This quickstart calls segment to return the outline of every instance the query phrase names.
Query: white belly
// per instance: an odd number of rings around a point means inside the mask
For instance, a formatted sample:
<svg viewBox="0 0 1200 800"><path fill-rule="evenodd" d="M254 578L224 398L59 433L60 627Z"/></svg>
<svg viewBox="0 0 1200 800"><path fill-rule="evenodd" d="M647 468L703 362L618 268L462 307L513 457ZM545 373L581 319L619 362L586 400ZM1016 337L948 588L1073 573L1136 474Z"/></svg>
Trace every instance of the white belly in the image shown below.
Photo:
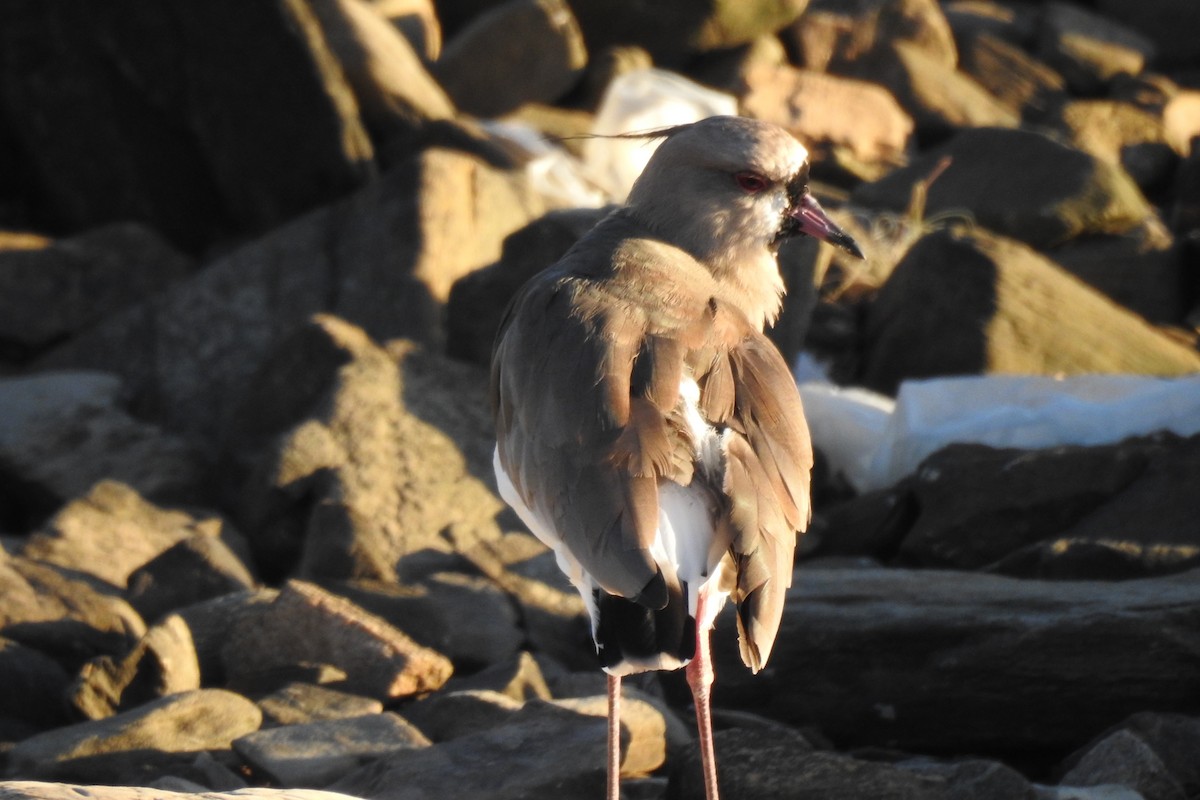
<svg viewBox="0 0 1200 800"><path fill-rule="evenodd" d="M650 550L653 557L662 567L672 569L688 587L689 615L695 616L699 594L704 593L706 598L704 619L697 619L697 630L704 631L711 627L728 594L719 590L722 559L728 543L718 540L717 510L708 491L695 480L691 486L682 486L667 479L659 482L659 519L655 537ZM557 563L581 595L594 627L598 618L594 592L597 585L564 543L562 538L547 518L526 504L503 467L496 449L493 464L501 497L510 505L533 534L555 552ZM694 380L685 379L680 386L689 427L696 445L697 474L721 475L722 438L701 416L698 409L699 389ZM679 668L683 663L634 665L628 670Z"/></svg>

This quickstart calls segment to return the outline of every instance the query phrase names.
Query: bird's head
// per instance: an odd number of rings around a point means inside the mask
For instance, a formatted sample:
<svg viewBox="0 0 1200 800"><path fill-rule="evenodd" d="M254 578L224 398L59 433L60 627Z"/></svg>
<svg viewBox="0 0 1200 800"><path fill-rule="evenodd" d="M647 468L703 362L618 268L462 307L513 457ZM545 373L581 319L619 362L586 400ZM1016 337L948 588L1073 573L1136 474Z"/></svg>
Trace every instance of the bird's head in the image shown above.
<svg viewBox="0 0 1200 800"><path fill-rule="evenodd" d="M753 257L755 251L767 250L773 256L782 240L803 234L826 241L861 259L862 252L854 240L830 219L810 192L808 151L789 133L776 125L740 117L713 117L658 132L664 139L630 192L627 204L655 232L706 262Z"/></svg>

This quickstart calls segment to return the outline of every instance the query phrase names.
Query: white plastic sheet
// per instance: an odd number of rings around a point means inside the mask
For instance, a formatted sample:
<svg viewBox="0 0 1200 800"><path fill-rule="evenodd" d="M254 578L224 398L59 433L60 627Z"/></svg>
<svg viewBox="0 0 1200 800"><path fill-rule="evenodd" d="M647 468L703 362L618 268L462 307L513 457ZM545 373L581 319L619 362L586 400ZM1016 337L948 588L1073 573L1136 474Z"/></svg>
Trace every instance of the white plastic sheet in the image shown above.
<svg viewBox="0 0 1200 800"><path fill-rule="evenodd" d="M594 208L610 202L607 193L590 178L583 163L562 147L547 140L540 131L522 123L492 120L483 120L479 123L492 134L503 138L525 151L529 159L524 168L531 186L554 204L565 207Z"/></svg>
<svg viewBox="0 0 1200 800"><path fill-rule="evenodd" d="M814 443L859 492L883 488L912 473L924 458L952 442L973 442L992 446L1035 449L1065 445L1098 445L1164 430L1184 436L1200 433L1200 374L1196 375L1171 379L1132 375L1095 375L1063 377L999 375L909 381L902 384L896 400L859 389L840 389L818 379L805 381L800 386Z"/></svg>
<svg viewBox="0 0 1200 800"><path fill-rule="evenodd" d="M606 89L593 126L593 134L606 135L642 132L696 121L712 116L737 114L737 100L732 96L709 89L673 73L658 69L649 68L629 72L615 78ZM592 138L584 142L584 159L589 175L608 192L614 202L623 202L634 182L659 144L658 140Z"/></svg>

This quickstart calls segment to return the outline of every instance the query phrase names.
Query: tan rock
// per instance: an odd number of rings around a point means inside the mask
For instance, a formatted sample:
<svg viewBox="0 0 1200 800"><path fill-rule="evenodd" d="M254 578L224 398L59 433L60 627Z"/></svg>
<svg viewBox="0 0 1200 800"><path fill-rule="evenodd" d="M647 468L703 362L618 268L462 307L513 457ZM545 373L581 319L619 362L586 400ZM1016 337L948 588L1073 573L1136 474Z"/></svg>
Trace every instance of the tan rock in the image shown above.
<svg viewBox="0 0 1200 800"><path fill-rule="evenodd" d="M231 680L236 681L257 673L301 663L335 664L345 672L344 688L348 691L380 699L389 699L436 690L450 677L452 666L442 655L418 645L394 627L343 598L331 594L310 583L290 580L274 601L235 623L223 648L225 669Z"/></svg>
<svg viewBox="0 0 1200 800"><path fill-rule="evenodd" d="M1200 91L1186 90L1180 92L1168 102L1163 111L1162 123L1166 140L1179 155L1185 158L1191 155L1196 148L1195 139L1200 136Z"/></svg>
<svg viewBox="0 0 1200 800"><path fill-rule="evenodd" d="M214 243L263 232L364 185L375 175L374 154L352 93L307 2L288 0L244 9L233 27L225 9L186 2L157 3L123 10L44 5L0 7L0 49L8 55L2 68L4 106L37 111L14 116L8 126L30 164L17 175L20 195L29 199L30 218L40 227L72 233L115 221L141 221L189 251L197 252ZM109 69L113 52L121 53L121 79L114 79ZM85 131L89 147L78 146Z"/></svg>
<svg viewBox="0 0 1200 800"><path fill-rule="evenodd" d="M1061 244L1080 235L1123 234L1147 223L1155 211L1125 171L1043 134L1021 129L986 128L965 130L941 146L926 151L907 165L872 183L857 187L851 198L857 206L903 212L911 206L913 187L934 173L938 175L926 193L924 212L926 218L940 214L967 215L984 228L1042 247Z"/></svg>
<svg viewBox="0 0 1200 800"><path fill-rule="evenodd" d="M654 3L624 4L617 11L609 0L572 0L571 4L591 52L600 52L612 46L638 46L649 52L657 65L669 68L683 66L694 53L736 47L747 44L764 35L774 34L797 18L807 8L808 0L718 0L699 4L691 0L660 0Z"/></svg>
<svg viewBox="0 0 1200 800"><path fill-rule="evenodd" d="M1200 371L1200 353L1168 337L1020 243L978 231L942 232L923 237L902 259L869 309L866 336L869 345L862 381L872 388L892 392L903 379L983 372L1033 374L1134 373L1152 375L1180 375Z"/></svg>
<svg viewBox="0 0 1200 800"><path fill-rule="evenodd" d="M139 306L114 316L46 356L39 365L56 369L68 365L111 369L122 375L140 415L163 420L170 428L212 440L241 401L242 390L281 344L303 326L314 313L330 310L382 340L405 335L434 345L442 340L441 310L454 280L497 259L505 236L546 211L549 204L519 174L494 168L465 153L434 148L415 157L352 197L293 222L212 262L205 270Z"/></svg>
<svg viewBox="0 0 1200 800"><path fill-rule="evenodd" d="M67 501L83 495L103 480L119 482L149 497L175 501L196 499L202 466L197 450L185 441L131 415L125 408L122 383L116 375L87 371L71 371L0 379L0 460L6 464L5 472L21 482L23 488L12 495L28 505L29 516L40 520ZM104 569L102 564L85 565Z"/></svg>
<svg viewBox="0 0 1200 800"><path fill-rule="evenodd" d="M747 73L745 91L741 103L743 114L783 126L819 153L838 149L845 150L858 162L883 167L900 163L904 160L913 130L913 121L886 90L876 84L783 66L761 66Z"/></svg>
<svg viewBox="0 0 1200 800"><path fill-rule="evenodd" d="M994 127L1015 127L1020 120L1014 112L1002 104L965 73L947 65L915 45L902 41L889 48L877 49L874 54L854 64L851 73L858 77L877 81L889 89L899 103L912 117L919 134L940 138L963 128Z"/></svg>
<svg viewBox="0 0 1200 800"><path fill-rule="evenodd" d="M330 48L340 63L367 126L377 139L399 139L402 145L412 143L428 121L451 118L456 113L453 104L430 74L409 39L373 5L365 0L307 0L319 21Z"/></svg>
<svg viewBox="0 0 1200 800"><path fill-rule="evenodd" d="M333 317L322 316L275 355L260 380L246 387L245 408L233 417L229 439L242 483L243 516L262 564L296 565L299 576L394 580L404 558L425 550L446 552L449 548L441 531L457 523L493 538L498 535L493 518L502 506L490 488L491 429L487 420L486 375L481 368L453 364L408 345L386 351L359 329Z"/></svg>
<svg viewBox="0 0 1200 800"><path fill-rule="evenodd" d="M43 527L29 538L23 550L25 556L97 576L117 587L125 587L130 573L176 544L196 534L217 537L228 532L227 523L218 517L198 518L187 512L160 507L146 500L128 485L112 481L101 481L86 495L69 503Z"/></svg>
<svg viewBox="0 0 1200 800"><path fill-rule="evenodd" d="M96 585L55 567L20 556L11 556L0 548L0 595L4 600L0 605L0 629L25 630L27 637L40 630L38 645L53 651L57 648L87 657L99 654L125 653L146 631L143 621L115 591L106 592Z"/></svg>
<svg viewBox="0 0 1200 800"><path fill-rule="evenodd" d="M903 43L924 54L927 59L950 70L954 70L958 60L955 42L949 25L938 3L927 0L875 0L854 4L841 3L836 0L819 0L782 35L795 42L802 57L802 66L818 71L830 70L845 74L864 75L863 70L855 67L861 59Z"/></svg>
<svg viewBox="0 0 1200 800"><path fill-rule="evenodd" d="M442 29L432 0L373 0L372 4L376 10L391 22L409 41L420 57L426 61L435 61L441 52L442 42Z"/></svg>
<svg viewBox="0 0 1200 800"><path fill-rule="evenodd" d="M101 227L74 237L56 240L39 237L38 242L12 233L0 238L0 338L35 352L184 277L191 271L192 262L150 229L132 222Z"/></svg>
<svg viewBox="0 0 1200 800"><path fill-rule="evenodd" d="M189 628L179 616L170 616L149 629L132 651L120 659L104 656L85 663L67 697L72 707L88 719L101 719L151 700L177 693L199 689L201 684L199 664Z"/></svg>
<svg viewBox="0 0 1200 800"><path fill-rule="evenodd" d="M1108 100L1073 100L1062 105L1055 114L1056 127L1072 145L1114 165L1123 167L1141 187L1161 186L1168 180L1177 160L1166 140L1163 118L1128 103Z"/></svg>
<svg viewBox="0 0 1200 800"><path fill-rule="evenodd" d="M10 773L25 775L52 774L57 765L85 758L141 750L155 750L176 753L228 749L233 740L257 729L261 722L261 712L250 700L231 692L219 689L203 689L170 696L103 720L83 722L39 734L21 741L8 752Z"/></svg>
<svg viewBox="0 0 1200 800"><path fill-rule="evenodd" d="M980 34L960 46L961 69L1007 108L1024 118L1038 117L1056 106L1066 98L1065 81L1057 72L1031 55L1023 48L991 34Z"/></svg>
<svg viewBox="0 0 1200 800"><path fill-rule="evenodd" d="M1045 8L1036 54L1061 73L1075 92L1095 93L1122 72L1137 76L1154 57L1155 47L1150 40L1128 27L1072 3L1050 2Z"/></svg>
<svg viewBox="0 0 1200 800"><path fill-rule="evenodd" d="M113 786L90 786L30 781L9 781L0 784L0 800L92 800L236 800L240 798L244 800L355 800L348 796L331 792L307 789L284 789L260 787L243 788L235 792L196 791L181 792L147 787Z"/></svg>
<svg viewBox="0 0 1200 800"><path fill-rule="evenodd" d="M478 18L452 38L433 68L436 76L461 110L482 117L495 117L512 111L526 103L549 103L561 98L579 79L588 59L583 37L570 6L563 0L510 0Z"/></svg>

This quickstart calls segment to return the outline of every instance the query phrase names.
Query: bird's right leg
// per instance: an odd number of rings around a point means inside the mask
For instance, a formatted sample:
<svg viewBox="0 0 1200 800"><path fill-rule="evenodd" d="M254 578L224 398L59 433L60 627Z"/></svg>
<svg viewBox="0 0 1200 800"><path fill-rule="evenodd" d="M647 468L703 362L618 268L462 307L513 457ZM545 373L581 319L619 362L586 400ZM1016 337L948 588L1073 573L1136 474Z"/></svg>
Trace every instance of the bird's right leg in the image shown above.
<svg viewBox="0 0 1200 800"><path fill-rule="evenodd" d="M706 596L702 591L698 597L696 614L697 626L697 641L695 655L685 669L686 678L693 695L701 754L706 800L718 800L718 788L712 725L710 688L714 677L709 643L710 639L710 627L704 624Z"/></svg>
<svg viewBox="0 0 1200 800"><path fill-rule="evenodd" d="M607 744L608 748L607 769L607 800L619 800L620 794L620 770L621 752L620 729L620 710L621 676L609 674L607 678L608 712Z"/></svg>

